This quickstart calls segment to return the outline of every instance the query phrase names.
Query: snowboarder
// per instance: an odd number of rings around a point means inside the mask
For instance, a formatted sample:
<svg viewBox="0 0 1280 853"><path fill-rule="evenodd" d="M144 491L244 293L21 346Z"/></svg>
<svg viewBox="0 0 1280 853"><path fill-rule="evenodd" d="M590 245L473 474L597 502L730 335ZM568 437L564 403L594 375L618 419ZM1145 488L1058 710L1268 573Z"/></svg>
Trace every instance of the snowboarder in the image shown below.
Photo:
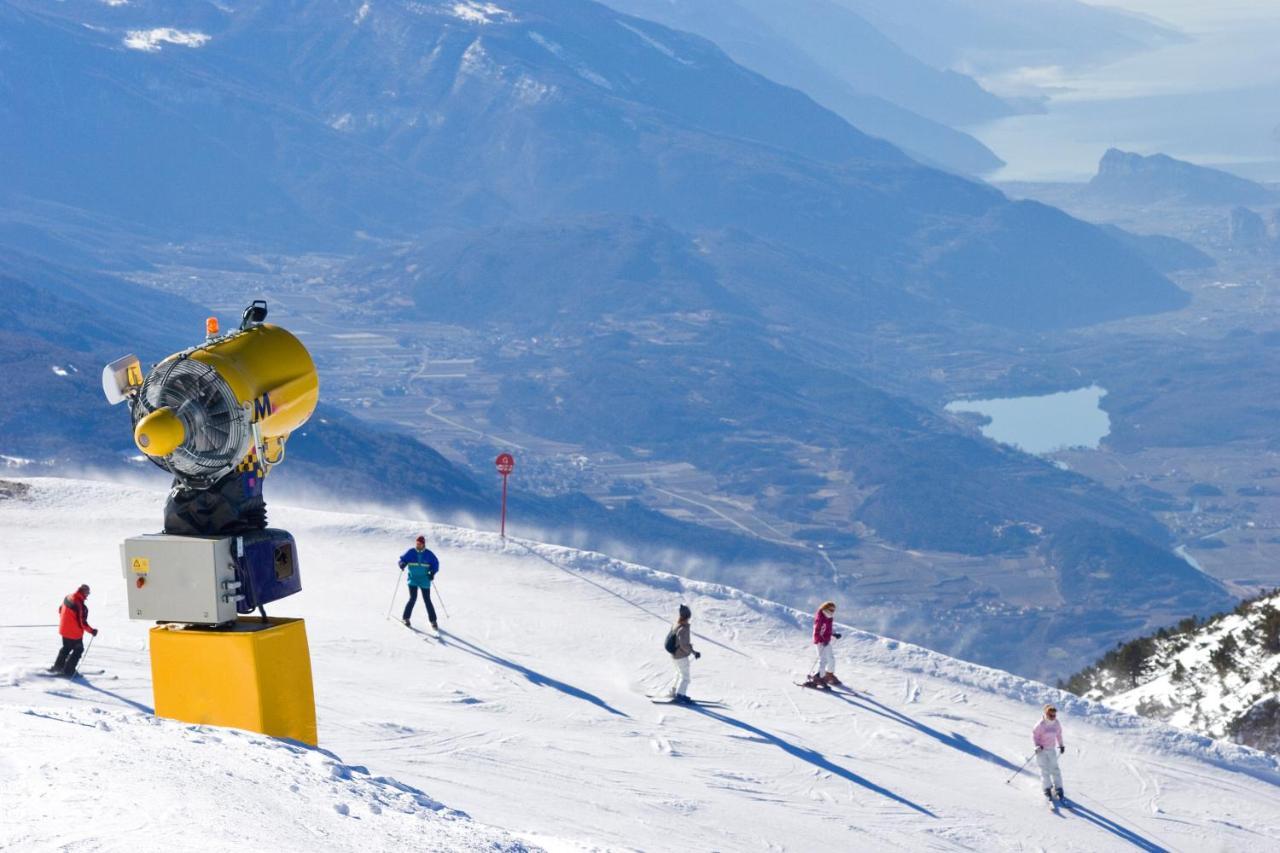
<svg viewBox="0 0 1280 853"><path fill-rule="evenodd" d="M409 598L402 615L402 620L405 625L411 627L411 617L420 589L432 630L438 632L437 617L430 595L430 584L439 570L439 560L433 552L426 548L425 536L419 535L416 539L414 548L407 550L399 559L399 568L403 571L408 568L408 581Z"/></svg>
<svg viewBox="0 0 1280 853"><path fill-rule="evenodd" d="M834 674L834 654L830 646L832 639L840 639L843 635L834 631L834 617L836 606L833 601L825 601L814 614L813 642L817 648L817 669L810 676L803 686L830 690L832 685L840 685L843 683Z"/></svg>
<svg viewBox="0 0 1280 853"><path fill-rule="evenodd" d="M1033 741L1035 745L1035 755L1040 772L1044 795L1051 804L1056 800L1060 802L1064 800L1063 784L1057 756L1064 752L1061 724L1057 720L1057 708L1051 704L1044 707L1042 719L1033 730Z"/></svg>
<svg viewBox="0 0 1280 853"><path fill-rule="evenodd" d="M95 637L99 631L88 624L88 611L86 600L90 593L90 586L82 583L74 593L65 597L59 608L59 630L62 640L62 646L52 667L48 672L59 673L69 678L75 677L78 664L84 652L83 636L86 631Z"/></svg>
<svg viewBox="0 0 1280 853"><path fill-rule="evenodd" d="M674 702L681 704L693 704L686 692L691 681L690 664L689 658L700 659L700 653L692 648L690 623L691 611L687 605L681 604L678 611L678 617L669 634L666 647L670 654L676 671L669 693Z"/></svg>

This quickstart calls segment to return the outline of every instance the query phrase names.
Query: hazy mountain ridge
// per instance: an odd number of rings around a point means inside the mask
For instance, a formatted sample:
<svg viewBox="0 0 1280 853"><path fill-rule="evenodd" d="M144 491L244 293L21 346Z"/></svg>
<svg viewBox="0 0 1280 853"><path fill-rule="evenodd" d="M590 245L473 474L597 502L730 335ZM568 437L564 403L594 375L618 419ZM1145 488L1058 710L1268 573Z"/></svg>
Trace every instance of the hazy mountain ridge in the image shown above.
<svg viewBox="0 0 1280 853"><path fill-rule="evenodd" d="M886 0L833 0L857 12L908 51L935 66L971 68L981 71L993 71L1025 65L1086 65L1105 62L1165 44L1186 40L1175 28L1125 10L1069 0L1038 2L1034 0L914 0L910 4Z"/></svg>
<svg viewBox="0 0 1280 853"><path fill-rule="evenodd" d="M777 82L798 88L864 131L889 140L921 160L963 173L979 174L1004 165L997 155L973 137L905 106L906 102L930 104L936 99L947 101L951 120L961 110L967 119L1009 111L970 81L962 82L959 75L929 70L891 45L878 33L862 24L837 35L794 26L794 16L809 16L829 27L832 19L855 21L857 17L829 3L760 4L747 0L703 0L675 2L664 0L612 0L608 5L628 13L708 37L741 64ZM826 43L830 38L842 42L846 48L835 55ZM904 97L901 87L919 86ZM875 75L864 73L867 67L875 67Z"/></svg>

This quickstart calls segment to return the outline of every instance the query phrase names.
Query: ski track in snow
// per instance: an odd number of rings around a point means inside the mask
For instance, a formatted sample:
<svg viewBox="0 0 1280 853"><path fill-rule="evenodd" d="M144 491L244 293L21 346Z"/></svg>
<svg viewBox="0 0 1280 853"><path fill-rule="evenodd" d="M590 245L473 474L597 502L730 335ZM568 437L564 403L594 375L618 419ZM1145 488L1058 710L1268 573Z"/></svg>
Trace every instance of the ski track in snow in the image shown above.
<svg viewBox="0 0 1280 853"><path fill-rule="evenodd" d="M31 500L0 502L0 598L6 602L3 624L52 623L59 599L81 581L92 584L91 621L103 630L85 661L107 674L71 683L36 676L58 649L55 629L0 630L0 849L240 849L254 837L280 850L478 849L626 850L1260 850L1280 836L1280 762L1270 756L1131 716L1026 680L842 625L836 670L859 694L826 694L793 686L810 665L809 616L728 587L696 582L599 555L413 520L270 506L272 521L297 537L304 591L268 611L307 618L319 715L320 751L241 732L157 720L152 715L145 623L126 621L117 545L126 536L158 528L165 492L96 482L31 479ZM393 586L397 613L405 598L395 560L419 530L442 559L436 599L444 634L438 641L385 618ZM1079 806L1055 816L1041 801L1034 763L1005 783L1030 753L1030 729L1049 700L1062 710L1068 753L1062 758L1067 794ZM649 703L671 676L661 645L667 623L682 600L694 609L693 694L727 707L682 708Z"/></svg>

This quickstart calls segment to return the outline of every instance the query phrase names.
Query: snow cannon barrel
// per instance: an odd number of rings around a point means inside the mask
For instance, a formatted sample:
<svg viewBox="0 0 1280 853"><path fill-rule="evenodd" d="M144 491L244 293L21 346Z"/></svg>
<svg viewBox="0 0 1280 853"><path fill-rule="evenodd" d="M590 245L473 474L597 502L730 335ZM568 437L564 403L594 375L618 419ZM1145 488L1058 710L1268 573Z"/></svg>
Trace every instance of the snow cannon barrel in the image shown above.
<svg viewBox="0 0 1280 853"><path fill-rule="evenodd" d="M315 364L305 346L286 329L265 323L266 303L256 302L245 311L245 321L237 331L208 338L203 343L162 360L143 378L132 355L107 366L103 386L111 403L131 399L135 442L140 451L191 489L207 488L244 464L265 471L283 459L285 440L308 420L317 405L319 385Z"/></svg>

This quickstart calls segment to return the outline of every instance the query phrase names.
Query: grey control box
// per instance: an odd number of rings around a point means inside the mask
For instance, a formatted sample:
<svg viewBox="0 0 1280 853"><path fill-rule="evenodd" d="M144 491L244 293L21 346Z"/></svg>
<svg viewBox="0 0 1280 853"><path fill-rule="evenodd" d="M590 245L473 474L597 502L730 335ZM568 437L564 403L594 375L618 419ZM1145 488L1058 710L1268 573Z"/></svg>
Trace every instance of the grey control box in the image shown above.
<svg viewBox="0 0 1280 853"><path fill-rule="evenodd" d="M161 534L150 534L128 538L121 546L122 569L126 580L130 619L214 625L234 621L237 617L237 604L242 597L239 592L240 584L236 578L235 537L196 537Z"/></svg>

